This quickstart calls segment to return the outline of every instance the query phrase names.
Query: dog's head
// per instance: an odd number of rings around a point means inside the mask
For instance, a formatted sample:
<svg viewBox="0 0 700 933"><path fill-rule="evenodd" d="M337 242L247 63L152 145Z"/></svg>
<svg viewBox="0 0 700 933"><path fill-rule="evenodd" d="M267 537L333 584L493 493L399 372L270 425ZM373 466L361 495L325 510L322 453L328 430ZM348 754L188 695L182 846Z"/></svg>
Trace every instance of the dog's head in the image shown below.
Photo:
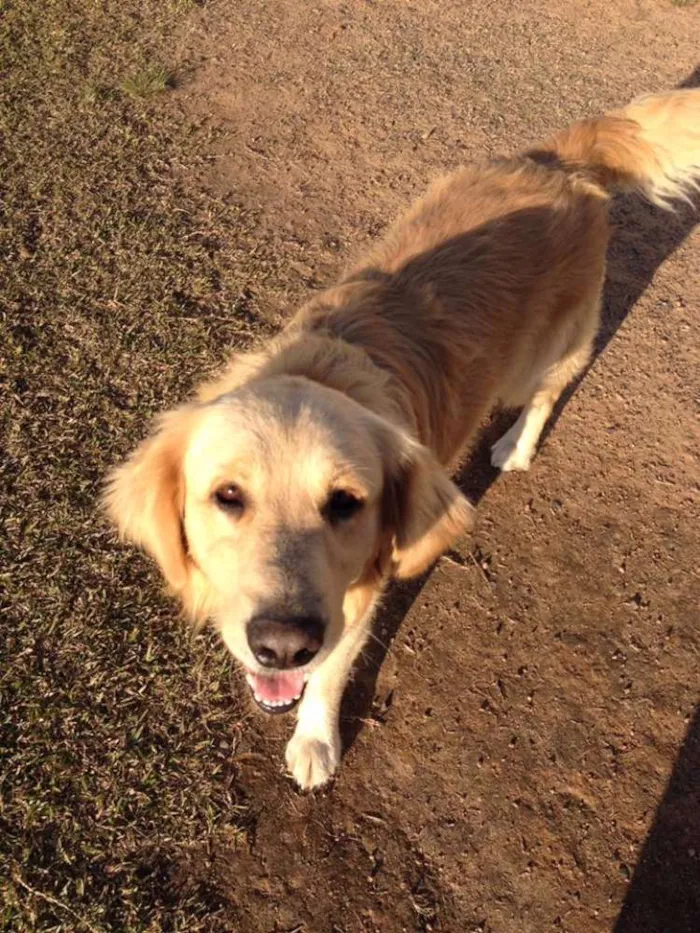
<svg viewBox="0 0 700 933"><path fill-rule="evenodd" d="M308 674L327 657L358 613L370 607L372 594L391 570L402 578L420 574L471 525L473 509L427 450L408 435L344 395L301 377L280 376L252 382L208 403L188 405L163 417L155 433L110 477L105 503L124 537L144 547L156 559L169 584L194 619L214 618L230 651L243 663L258 703L268 711L285 711L296 703ZM358 592L371 592L369 598L358 598Z"/></svg>

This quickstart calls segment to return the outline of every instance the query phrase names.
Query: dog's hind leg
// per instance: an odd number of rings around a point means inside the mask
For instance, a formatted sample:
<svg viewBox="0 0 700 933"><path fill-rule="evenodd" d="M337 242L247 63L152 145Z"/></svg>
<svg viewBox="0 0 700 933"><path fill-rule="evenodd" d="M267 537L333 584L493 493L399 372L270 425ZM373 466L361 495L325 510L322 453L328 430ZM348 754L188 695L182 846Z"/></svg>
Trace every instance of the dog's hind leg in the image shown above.
<svg viewBox="0 0 700 933"><path fill-rule="evenodd" d="M572 379L582 372L590 358L590 347L586 347L570 355L549 369L531 399L510 429L492 446L491 463L502 471L524 471L528 469L534 456L541 433L561 394Z"/></svg>
<svg viewBox="0 0 700 933"><path fill-rule="evenodd" d="M491 463L502 471L524 471L528 469L534 456L543 429L563 391L571 381L583 372L591 357L594 335L598 324L600 308L599 297L586 304L576 339L561 359L547 369L541 378L532 396L511 428L492 446Z"/></svg>

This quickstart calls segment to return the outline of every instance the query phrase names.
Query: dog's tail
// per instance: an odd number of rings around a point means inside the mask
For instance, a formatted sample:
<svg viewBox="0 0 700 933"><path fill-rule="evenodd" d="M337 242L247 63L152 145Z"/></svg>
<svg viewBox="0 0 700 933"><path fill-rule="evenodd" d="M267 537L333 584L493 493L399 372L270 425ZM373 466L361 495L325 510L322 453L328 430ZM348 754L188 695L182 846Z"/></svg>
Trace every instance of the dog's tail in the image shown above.
<svg viewBox="0 0 700 933"><path fill-rule="evenodd" d="M558 134L546 144L527 154L539 161L555 162L570 171L586 176L608 191L616 190L637 190L659 207L673 210L672 200L681 199L688 200L691 193L700 188L700 89L684 89L639 98L622 110L613 112L599 118L580 121Z"/></svg>

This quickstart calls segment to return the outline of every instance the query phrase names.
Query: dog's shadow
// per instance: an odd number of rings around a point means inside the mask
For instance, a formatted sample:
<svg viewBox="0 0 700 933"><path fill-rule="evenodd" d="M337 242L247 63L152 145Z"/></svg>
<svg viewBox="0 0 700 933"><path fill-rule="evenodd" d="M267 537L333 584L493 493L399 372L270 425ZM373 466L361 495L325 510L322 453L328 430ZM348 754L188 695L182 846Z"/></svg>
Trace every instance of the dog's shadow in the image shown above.
<svg viewBox="0 0 700 933"><path fill-rule="evenodd" d="M612 206L610 220L612 235L608 252L606 282L604 288L601 325L591 361L585 371L562 396L543 433L542 440L546 440L567 404L651 282L662 263L675 252L688 236L698 220L698 204L680 203L675 213L663 211L635 195L618 197ZM420 593L429 574L419 579L393 586L382 608L377 614L371 639L356 666L352 683L344 697L341 713L341 731L345 750L353 744L364 723L369 720L382 721L392 698L383 697L375 701L376 685L380 668L403 619ZM474 504L478 503L498 477L500 472L490 464L490 447L514 421L512 413L497 412L483 429L456 480L463 492ZM700 65L677 87L682 88L700 88Z"/></svg>

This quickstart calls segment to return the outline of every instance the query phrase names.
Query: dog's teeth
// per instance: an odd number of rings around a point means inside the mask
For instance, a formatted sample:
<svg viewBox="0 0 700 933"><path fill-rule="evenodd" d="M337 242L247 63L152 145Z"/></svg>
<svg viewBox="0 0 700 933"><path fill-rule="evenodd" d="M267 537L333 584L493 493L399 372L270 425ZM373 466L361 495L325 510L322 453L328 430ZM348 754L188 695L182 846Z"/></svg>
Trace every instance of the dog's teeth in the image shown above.
<svg viewBox="0 0 700 933"><path fill-rule="evenodd" d="M301 693L286 700L285 699L277 700L268 700L264 699L253 689L253 695L256 701L264 707L269 708L279 708L288 706L301 698Z"/></svg>

